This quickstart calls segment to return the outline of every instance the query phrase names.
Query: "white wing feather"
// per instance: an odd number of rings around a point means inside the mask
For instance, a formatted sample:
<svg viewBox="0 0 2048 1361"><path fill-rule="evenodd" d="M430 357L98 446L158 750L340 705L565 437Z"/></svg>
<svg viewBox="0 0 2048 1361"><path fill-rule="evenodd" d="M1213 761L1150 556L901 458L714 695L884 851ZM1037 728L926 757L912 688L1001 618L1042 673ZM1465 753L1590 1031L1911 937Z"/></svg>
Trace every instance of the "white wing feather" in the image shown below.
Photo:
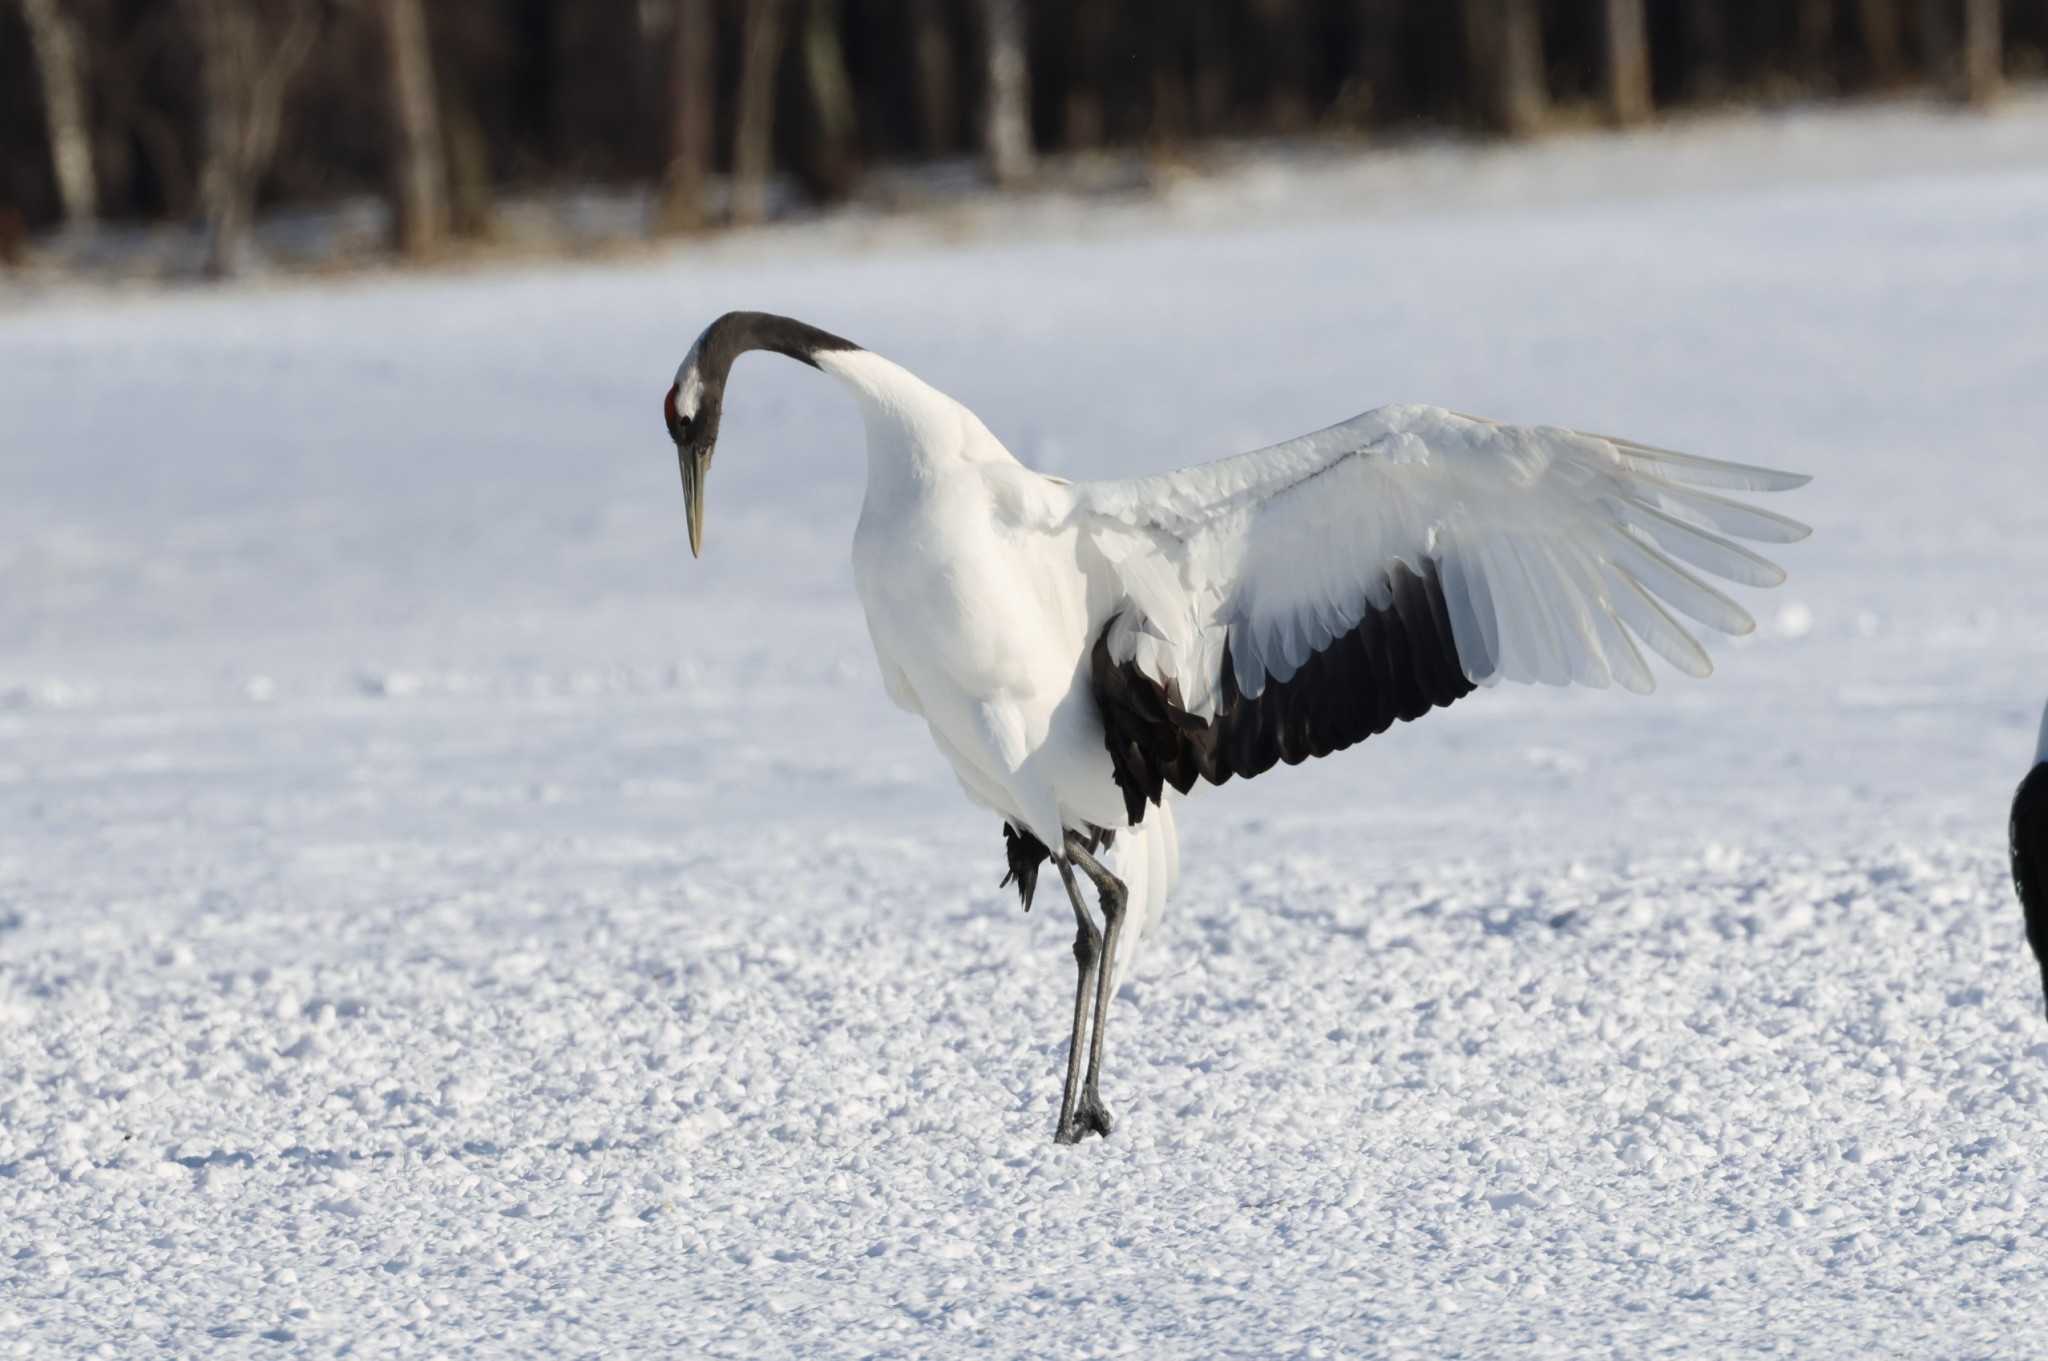
<svg viewBox="0 0 2048 1361"><path fill-rule="evenodd" d="M1805 476L1686 455L1609 437L1559 429L1509 426L1425 406L1393 406L1266 449L1161 476L1075 485L1077 522L1114 572L1131 609L1110 641L1114 652L1160 680L1175 679L1187 712L1209 718L1219 702L1225 639L1241 694L1255 699L1270 679L1285 683L1315 654L1393 598L1388 574L1399 564L1439 573L1460 667L1475 684L1507 680L1651 690L1655 684L1637 641L1686 674L1705 676L1712 664L1684 620L1734 635L1754 629L1750 615L1696 572L1759 588L1783 582L1783 570L1730 539L1789 544L1810 532L1801 524L1715 493L1778 491L1803 485Z"/></svg>

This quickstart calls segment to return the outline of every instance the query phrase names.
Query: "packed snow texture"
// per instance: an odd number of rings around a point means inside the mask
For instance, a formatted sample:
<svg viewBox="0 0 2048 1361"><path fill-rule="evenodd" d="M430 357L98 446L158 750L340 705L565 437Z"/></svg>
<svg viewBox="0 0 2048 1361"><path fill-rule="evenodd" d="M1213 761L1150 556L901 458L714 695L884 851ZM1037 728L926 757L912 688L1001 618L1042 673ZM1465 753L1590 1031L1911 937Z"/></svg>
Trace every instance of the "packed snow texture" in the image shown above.
<svg viewBox="0 0 2048 1361"><path fill-rule="evenodd" d="M1558 175L1478 199L1423 172L1366 196L1314 167L1201 187L1203 210L1138 203L956 243L820 226L611 265L209 293L36 298L0 323L0 1355L1402 1356L2037 1356L2048 1289L2048 1031L2004 866L2003 819L2048 683L2048 114L2031 105L1995 122L1890 110L1541 148ZM1003 888L1001 839L875 678L844 561L862 483L859 423L840 391L777 357L738 366L710 487L705 560L689 561L659 397L696 329L733 305L788 311L886 352L973 406L1027 463L1074 477L1161 469L1269 442L1395 399L1585 428L1816 474L1810 489L1771 502L1817 527L1709 683L1669 676L1652 698L1500 687L1334 758L1183 804L1184 885L1110 1021L1108 1142L1051 1144L1072 982L1071 921L1055 897L1027 917ZM1798 184L1763 163L1769 147L1818 159L1854 172Z"/></svg>

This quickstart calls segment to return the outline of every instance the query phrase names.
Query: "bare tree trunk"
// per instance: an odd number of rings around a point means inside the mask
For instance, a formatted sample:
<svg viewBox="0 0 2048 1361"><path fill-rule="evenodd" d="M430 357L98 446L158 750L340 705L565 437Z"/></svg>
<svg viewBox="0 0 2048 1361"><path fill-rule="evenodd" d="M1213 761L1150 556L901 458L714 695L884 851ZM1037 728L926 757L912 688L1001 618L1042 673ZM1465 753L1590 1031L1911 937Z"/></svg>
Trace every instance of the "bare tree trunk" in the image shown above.
<svg viewBox="0 0 2048 1361"><path fill-rule="evenodd" d="M686 231L702 226L705 216L705 191L710 171L715 101L714 66L715 26L711 0L674 0L667 155L658 214L662 231Z"/></svg>
<svg viewBox="0 0 2048 1361"><path fill-rule="evenodd" d="M483 237L491 231L494 208L494 184L490 137L477 111L469 86L470 75L461 59L447 61L435 69L435 93L445 167L449 234L458 237Z"/></svg>
<svg viewBox="0 0 2048 1361"><path fill-rule="evenodd" d="M1106 122L1102 94L1104 55L1113 14L1107 5L1082 0L1073 7L1073 27L1070 36L1062 132L1067 149L1084 150L1098 146L1104 138Z"/></svg>
<svg viewBox="0 0 2048 1361"><path fill-rule="evenodd" d="M1540 8L1536 0L1505 0L1503 80L1504 107L1511 111L1505 126L1518 135L1537 132L1547 117L1548 103Z"/></svg>
<svg viewBox="0 0 2048 1361"><path fill-rule="evenodd" d="M1188 87L1176 52L1155 52L1149 86L1149 139L1160 148L1172 148L1185 139L1188 125Z"/></svg>
<svg viewBox="0 0 2048 1361"><path fill-rule="evenodd" d="M203 146L199 202L208 230L207 274L226 278L246 268L257 188L275 155L285 97L314 45L318 26L317 11L303 0L291 0L281 31L273 35L246 0L185 0L185 10L195 32L201 56Z"/></svg>
<svg viewBox="0 0 2048 1361"><path fill-rule="evenodd" d="M239 94L243 75L242 46L230 0L185 0L199 49L202 98L199 208L209 234L207 272L221 277L238 273L246 265L249 198L253 196L241 163L241 114Z"/></svg>
<svg viewBox="0 0 2048 1361"><path fill-rule="evenodd" d="M1029 178L1034 168L1030 107L1029 73L1022 0L981 0L985 79L982 137L985 161L991 177L998 185L1013 186Z"/></svg>
<svg viewBox="0 0 2048 1361"><path fill-rule="evenodd" d="M1256 7L1268 84L1266 117L1269 126L1282 133L1297 132L1310 123L1311 111L1309 98L1310 22L1298 0L1258 0Z"/></svg>
<svg viewBox="0 0 2048 1361"><path fill-rule="evenodd" d="M1984 106L1996 101L2003 92L2002 66L2001 11L1999 0L1965 0L1962 60L1965 98L1973 105Z"/></svg>
<svg viewBox="0 0 2048 1361"><path fill-rule="evenodd" d="M378 15L384 39L389 77L390 114L392 144L390 170L396 241L402 253L413 258L425 257L439 247L449 227L448 180L430 50L421 0L378 0Z"/></svg>
<svg viewBox="0 0 2048 1361"><path fill-rule="evenodd" d="M773 129L777 70L781 54L786 0L746 0L742 7L742 54L734 144L730 217L735 224L752 224L766 220L768 178L773 166Z"/></svg>
<svg viewBox="0 0 2048 1361"><path fill-rule="evenodd" d="M28 236L27 225L20 211L10 206L0 205L0 268L12 269L21 265L26 259Z"/></svg>
<svg viewBox="0 0 2048 1361"><path fill-rule="evenodd" d="M92 223L99 213L85 70L85 54L73 18L60 0L20 0L39 76L52 166L66 223L76 227Z"/></svg>
<svg viewBox="0 0 2048 1361"><path fill-rule="evenodd" d="M1354 0L1356 35L1354 66L1351 88L1344 102L1353 122L1362 126L1383 123L1398 111L1401 74L1398 46L1401 14L1399 0Z"/></svg>
<svg viewBox="0 0 2048 1361"><path fill-rule="evenodd" d="M952 39L945 21L945 9L940 0L911 0L909 11L916 100L922 151L928 156L940 155L954 148L958 128L957 90Z"/></svg>
<svg viewBox="0 0 2048 1361"><path fill-rule="evenodd" d="M829 202L849 196L858 177L856 104L840 41L840 0L808 0L800 38L800 53L812 124L803 149L802 167L805 183L816 196Z"/></svg>
<svg viewBox="0 0 2048 1361"><path fill-rule="evenodd" d="M1227 16L1219 5L1199 4L1188 8L1187 21L1192 28L1193 70L1193 122L1199 135L1214 135L1225 127L1229 114L1231 78L1231 51L1227 31Z"/></svg>
<svg viewBox="0 0 2048 1361"><path fill-rule="evenodd" d="M1719 4L1695 3L1682 6L1683 40L1688 95L1695 100L1711 101L1720 99L1726 90L1726 65L1728 53L1726 17Z"/></svg>
<svg viewBox="0 0 2048 1361"><path fill-rule="evenodd" d="M1185 20L1171 0L1149 0L1137 13L1137 23L1160 35L1146 54L1148 91L1145 134L1156 147L1169 148L1184 139L1189 132L1191 96L1188 78L1196 28Z"/></svg>
<svg viewBox="0 0 2048 1361"><path fill-rule="evenodd" d="M1606 88L1611 116L1623 127L1646 123L1653 115L1650 58L1644 0L1605 0L1605 30Z"/></svg>
<svg viewBox="0 0 2048 1361"><path fill-rule="evenodd" d="M1835 17L1833 0L1798 0L1795 11L1798 55L1803 68L1801 75L1804 81L1819 87L1826 87L1832 84L1831 50Z"/></svg>
<svg viewBox="0 0 2048 1361"><path fill-rule="evenodd" d="M1476 86L1477 102L1487 125L1511 136L1527 136L1539 131L1547 115L1547 98L1539 7L1535 0L1466 0L1464 12L1468 53Z"/></svg>
<svg viewBox="0 0 2048 1361"><path fill-rule="evenodd" d="M1916 0L1913 11L1915 48L1928 83L1945 87L1952 82L1955 44L1949 9L1954 0Z"/></svg>
<svg viewBox="0 0 2048 1361"><path fill-rule="evenodd" d="M1859 31L1868 58L1871 78L1879 87L1892 87L1900 84L1904 76L1903 24L1897 0L1858 0L1857 13Z"/></svg>

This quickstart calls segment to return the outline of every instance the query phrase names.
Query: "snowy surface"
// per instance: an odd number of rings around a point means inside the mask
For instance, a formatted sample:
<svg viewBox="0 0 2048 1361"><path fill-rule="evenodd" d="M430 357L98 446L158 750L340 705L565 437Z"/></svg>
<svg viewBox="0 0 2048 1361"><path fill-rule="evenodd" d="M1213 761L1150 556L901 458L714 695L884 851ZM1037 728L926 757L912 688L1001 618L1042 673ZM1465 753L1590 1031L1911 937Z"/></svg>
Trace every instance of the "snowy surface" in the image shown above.
<svg viewBox="0 0 2048 1361"><path fill-rule="evenodd" d="M1297 170L1230 214L1160 205L962 244L794 233L623 265L216 294L41 297L0 323L0 1355L1048 1355L2033 1356L2048 1289L2048 1032L2004 868L2003 819L2048 683L2048 153L2048 116L2032 106L1991 124L1892 110L1824 122L1842 174L1798 184L1799 126L1776 144L1753 127L1544 147L1482 197L1411 174L1402 208ZM1672 678L1650 699L1500 688L1338 758L1185 804L1183 891L1112 1017L1108 1143L1051 1145L1072 969L1065 912L1016 910L994 824L966 808L921 731L882 700L844 566L861 481L858 425L841 394L794 364L752 357L734 380L701 563L689 561L658 398L702 322L734 304L791 311L889 353L973 405L1027 462L1074 475L1159 469L1294 434L1392 399L1579 426L1816 473L1811 489L1772 502L1817 526L1710 683Z"/></svg>

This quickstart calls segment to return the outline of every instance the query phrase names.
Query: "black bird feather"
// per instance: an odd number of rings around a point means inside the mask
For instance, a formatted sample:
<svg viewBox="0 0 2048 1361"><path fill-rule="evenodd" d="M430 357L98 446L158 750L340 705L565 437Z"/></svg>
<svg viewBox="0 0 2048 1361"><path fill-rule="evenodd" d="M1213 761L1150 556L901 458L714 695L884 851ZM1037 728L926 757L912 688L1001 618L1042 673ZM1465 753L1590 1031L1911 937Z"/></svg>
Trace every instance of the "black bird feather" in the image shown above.
<svg viewBox="0 0 2048 1361"><path fill-rule="evenodd" d="M1039 867L1052 856L1050 851L1036 836L1005 821L1003 828L1008 872L998 887L1016 883L1026 913L1032 908ZM1081 836L1082 844L1092 853L1113 846L1115 834L1113 830L1090 826Z"/></svg>
<svg viewBox="0 0 2048 1361"><path fill-rule="evenodd" d="M2009 831L2012 868L2016 892L2023 910L2027 936L2042 973L2044 998L2048 998L2048 763L2036 765L2019 787L2013 803Z"/></svg>
<svg viewBox="0 0 2048 1361"><path fill-rule="evenodd" d="M1099 635L1091 656L1091 680L1116 778L1134 826L1169 785L1185 795L1199 777L1215 784L1330 754L1459 699L1475 690L1460 661L1436 563L1426 560L1420 573L1399 562L1388 573L1391 597L1384 609L1367 608L1354 628L1312 656L1289 681L1270 681L1255 700L1240 692L1228 641L1221 662L1222 697L1212 720L1189 715L1175 682L1159 683L1130 661L1112 661L1108 642L1115 620Z"/></svg>

